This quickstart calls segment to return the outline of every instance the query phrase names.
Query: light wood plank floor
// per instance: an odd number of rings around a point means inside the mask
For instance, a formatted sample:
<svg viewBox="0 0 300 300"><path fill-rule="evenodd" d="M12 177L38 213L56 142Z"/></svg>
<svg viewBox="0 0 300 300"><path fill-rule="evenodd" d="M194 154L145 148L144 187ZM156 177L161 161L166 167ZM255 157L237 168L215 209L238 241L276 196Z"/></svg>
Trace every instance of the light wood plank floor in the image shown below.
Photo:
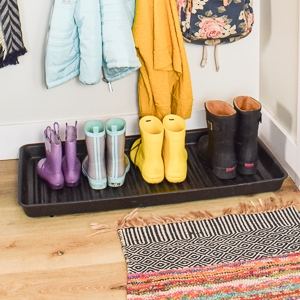
<svg viewBox="0 0 300 300"><path fill-rule="evenodd" d="M98 299L109 300L114 299L119 300L126 299L126 266L117 232L113 231L88 237L93 231L90 227L90 223L94 222L106 224L114 227L117 221L132 211L130 210L119 210L108 212L50 217L31 218L27 217L17 201L17 182L18 160L0 161L0 299L15 299L19 300L34 299L79 299L83 300ZM285 202L300 200L300 192L289 177L278 192L202 201L180 204L151 207L139 209L139 216L149 217L153 214L161 216L173 216L180 215L193 211L209 211L216 217L226 208L238 207L238 203L259 203L259 199L264 200L272 199L277 202L281 199Z"/></svg>

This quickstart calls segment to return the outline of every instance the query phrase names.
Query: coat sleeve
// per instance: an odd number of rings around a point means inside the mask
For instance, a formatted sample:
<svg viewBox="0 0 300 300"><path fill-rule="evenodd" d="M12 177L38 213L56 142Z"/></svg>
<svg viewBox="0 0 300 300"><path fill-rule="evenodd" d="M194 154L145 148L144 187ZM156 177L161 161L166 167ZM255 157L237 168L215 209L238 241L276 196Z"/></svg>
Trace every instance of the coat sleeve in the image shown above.
<svg viewBox="0 0 300 300"><path fill-rule="evenodd" d="M134 15L134 1L130 0L100 0L101 6L102 29L103 39L103 64L105 76L108 81L114 81L124 77L140 68L141 64L137 56L131 28Z"/></svg>
<svg viewBox="0 0 300 300"><path fill-rule="evenodd" d="M76 3L75 1L65 3L64 1L59 0L55 0L53 4L50 20L49 30L47 36L46 47L45 64L46 88L52 88L70 80L79 74L79 42L77 28L74 19L74 14Z"/></svg>
<svg viewBox="0 0 300 300"><path fill-rule="evenodd" d="M91 85L99 83L101 74L102 60L102 37L101 26L100 5L99 0L77 0L75 12L75 21L78 29L78 33L80 41L80 72L79 79L82 83Z"/></svg>

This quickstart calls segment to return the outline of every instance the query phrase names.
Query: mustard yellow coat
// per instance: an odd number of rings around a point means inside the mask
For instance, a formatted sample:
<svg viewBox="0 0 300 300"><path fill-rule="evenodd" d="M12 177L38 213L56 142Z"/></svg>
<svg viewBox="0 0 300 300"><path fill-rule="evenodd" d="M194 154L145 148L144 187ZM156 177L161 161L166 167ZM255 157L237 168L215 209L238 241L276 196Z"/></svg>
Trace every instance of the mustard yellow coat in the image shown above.
<svg viewBox="0 0 300 300"><path fill-rule="evenodd" d="M142 64L140 71L138 86L138 96L140 115L141 117L149 115L155 116L162 120L165 115L170 114L175 114L185 119L190 118L191 114L193 101L192 88L190 74L176 6L176 0L136 0L136 9L134 22L132 30L138 56Z"/></svg>

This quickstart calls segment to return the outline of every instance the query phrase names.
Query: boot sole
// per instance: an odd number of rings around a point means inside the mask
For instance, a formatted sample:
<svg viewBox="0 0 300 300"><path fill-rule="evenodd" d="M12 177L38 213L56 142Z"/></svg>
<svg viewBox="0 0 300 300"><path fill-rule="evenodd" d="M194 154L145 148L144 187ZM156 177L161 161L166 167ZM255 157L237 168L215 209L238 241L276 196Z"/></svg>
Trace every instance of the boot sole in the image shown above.
<svg viewBox="0 0 300 300"><path fill-rule="evenodd" d="M117 178L107 177L108 181L108 185L111 187L118 187L122 186L125 180L125 177L128 172L130 169L130 162L128 157L125 153L124 155L127 161L127 163L124 174L121 177Z"/></svg>
<svg viewBox="0 0 300 300"><path fill-rule="evenodd" d="M213 174L217 176L218 178L223 179L232 179L236 177L236 169L234 167L227 169L232 169L234 168L234 171L226 171L226 169L213 166L212 169Z"/></svg>
<svg viewBox="0 0 300 300"><path fill-rule="evenodd" d="M236 177L236 166L235 166L228 168L223 168L212 165L210 162L200 156L199 151L198 153L199 157L204 165L209 166L207 167L211 168L213 174L219 178L222 179L232 179ZM233 171L229 171L227 170L232 170L233 168Z"/></svg>
<svg viewBox="0 0 300 300"><path fill-rule="evenodd" d="M42 175L38 174L39 178L41 178L50 189L55 190L63 189L65 185L65 182L60 183L62 184L54 185L52 184L43 177Z"/></svg>
<svg viewBox="0 0 300 300"><path fill-rule="evenodd" d="M146 175L142 173L141 174L144 180L148 183L152 184L156 184L160 183L164 180L164 176L156 177L154 178L153 176L149 177Z"/></svg>
<svg viewBox="0 0 300 300"><path fill-rule="evenodd" d="M82 171L83 175L87 177L90 187L95 190L105 189L107 186L107 178L105 178L101 180L95 180L89 177L85 169L82 166Z"/></svg>
<svg viewBox="0 0 300 300"><path fill-rule="evenodd" d="M257 163L239 163L238 161L237 166L237 171L239 174L246 175L252 175L256 173L257 171ZM244 165L252 165L250 166L246 166Z"/></svg>
<svg viewBox="0 0 300 300"><path fill-rule="evenodd" d="M47 181L43 179L48 187L53 190L59 190L64 188L65 184L64 183L60 185L57 185L55 186L51 184Z"/></svg>
<svg viewBox="0 0 300 300"><path fill-rule="evenodd" d="M79 179L77 182L66 182L65 180L65 186L68 187L75 187L79 185L80 181Z"/></svg>
<svg viewBox="0 0 300 300"><path fill-rule="evenodd" d="M165 175L166 180L171 183L180 183L184 181L185 181L186 177L186 175L184 176L177 176L177 177Z"/></svg>

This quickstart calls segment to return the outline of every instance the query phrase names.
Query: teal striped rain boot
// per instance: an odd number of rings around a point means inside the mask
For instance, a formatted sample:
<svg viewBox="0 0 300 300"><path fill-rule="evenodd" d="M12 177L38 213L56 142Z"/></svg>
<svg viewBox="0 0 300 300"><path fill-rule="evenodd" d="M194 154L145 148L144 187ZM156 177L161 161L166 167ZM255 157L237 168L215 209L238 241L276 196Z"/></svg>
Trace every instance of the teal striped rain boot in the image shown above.
<svg viewBox="0 0 300 300"><path fill-rule="evenodd" d="M104 126L102 122L98 120L92 120L85 123L84 127L85 135L85 140L88 154L85 158L82 164L82 171L84 175L88 178L89 184L92 189L98 190L106 188L107 184L106 168L105 161L105 130Z"/></svg>
<svg viewBox="0 0 300 300"><path fill-rule="evenodd" d="M125 137L126 123L124 119L118 118L111 118L106 123L106 151L106 163L107 171L108 185L112 187L117 187L122 186L125 180L126 173L130 170L130 164L129 160L127 156L124 152L125 146Z"/></svg>

